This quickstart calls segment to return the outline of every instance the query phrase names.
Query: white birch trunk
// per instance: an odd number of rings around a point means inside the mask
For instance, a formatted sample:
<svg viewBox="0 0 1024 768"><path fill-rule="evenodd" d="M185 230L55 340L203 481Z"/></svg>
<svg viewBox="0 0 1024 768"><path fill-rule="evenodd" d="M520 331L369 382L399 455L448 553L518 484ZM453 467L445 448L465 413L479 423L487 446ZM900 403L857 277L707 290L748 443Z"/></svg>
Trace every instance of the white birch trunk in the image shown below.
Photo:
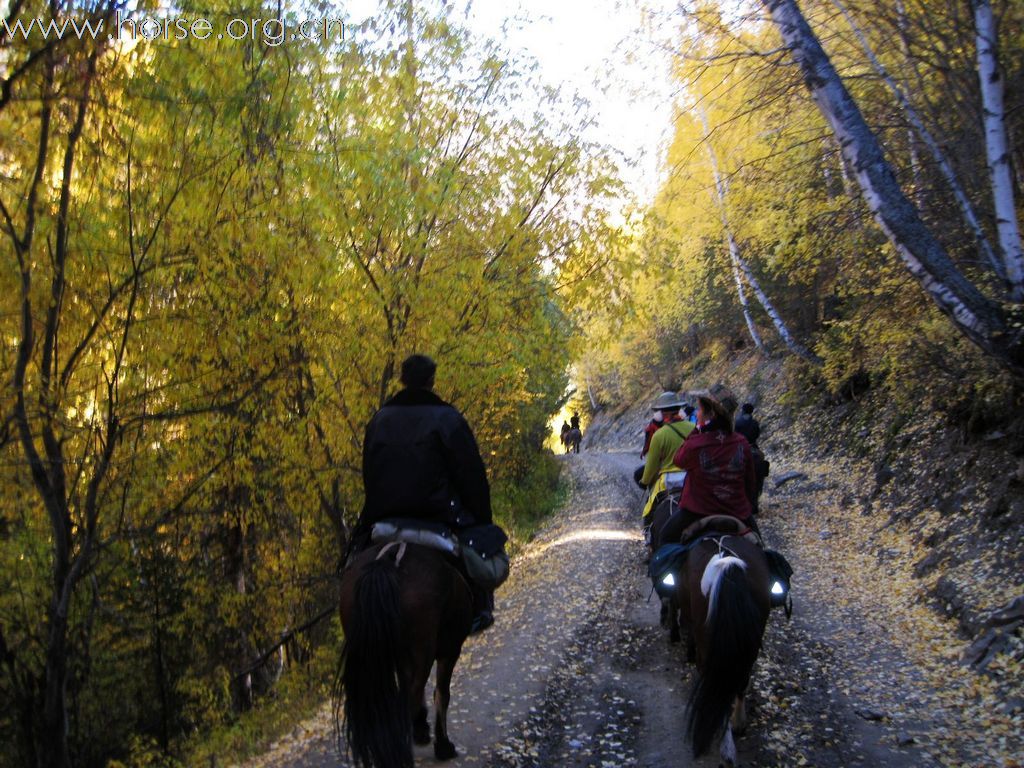
<svg viewBox="0 0 1024 768"><path fill-rule="evenodd" d="M1004 81L999 69L996 24L989 0L972 0L977 38L977 62L982 99L985 142L993 195L998 238L1013 302L1024 301L1024 256L1015 206L1010 154L1004 119Z"/></svg>
<svg viewBox="0 0 1024 768"><path fill-rule="evenodd" d="M730 254L732 270L739 300L748 330L757 349L763 350L763 343L754 323L750 312L749 305L743 285L738 265L739 249L729 224L726 206L724 185L720 174L716 156L710 143L708 122L706 113L702 107L699 112L702 123L703 131L702 138L711 164L716 192L716 198L724 231L726 235Z"/></svg>
<svg viewBox="0 0 1024 768"><path fill-rule="evenodd" d="M987 298L959 272L942 245L923 222L918 211L902 191L880 145L794 0L762 0L801 71L806 85L824 117L830 125L854 173L867 204L906 267L934 302L951 320L961 333L1001 364L1019 376L1024 376L1024 347L1019 329L1011 329L1000 306Z"/></svg>
<svg viewBox="0 0 1024 768"><path fill-rule="evenodd" d="M756 349L763 350L763 342L752 318L749 307L749 303L743 286L738 263L738 247L731 232L726 232L730 251L731 266L739 300L747 327Z"/></svg>
<svg viewBox="0 0 1024 768"><path fill-rule="evenodd" d="M748 263L737 253L735 257L735 261L758 300L772 321L776 329L786 346L795 354L816 365L821 365L823 361L816 355L798 341L793 336L751 270Z"/></svg>
<svg viewBox="0 0 1024 768"><path fill-rule="evenodd" d="M1001 280L1007 283L1007 272L994 251L982 227L975 211L946 155L925 125L919 113L910 101L904 89L898 84L875 54L864 34L840 0L832 0L833 4L845 18L858 40L862 49L875 70L893 93L917 135L929 150L936 164L951 190L961 211L964 220L971 231L982 256ZM915 180L918 174L914 137L911 132L910 143Z"/></svg>
<svg viewBox="0 0 1024 768"><path fill-rule="evenodd" d="M710 132L706 114L702 108L700 114L703 130L703 139L711 164L720 214L729 245L732 267L737 289L751 335L759 349L764 348L751 318L745 292L742 285L741 272L750 286L759 302L768 315L785 345L794 353L810 362L820 365L823 361L795 339L771 301L754 276L748 265L741 255L728 219L726 201L726 186L721 176L716 155L710 141Z"/></svg>

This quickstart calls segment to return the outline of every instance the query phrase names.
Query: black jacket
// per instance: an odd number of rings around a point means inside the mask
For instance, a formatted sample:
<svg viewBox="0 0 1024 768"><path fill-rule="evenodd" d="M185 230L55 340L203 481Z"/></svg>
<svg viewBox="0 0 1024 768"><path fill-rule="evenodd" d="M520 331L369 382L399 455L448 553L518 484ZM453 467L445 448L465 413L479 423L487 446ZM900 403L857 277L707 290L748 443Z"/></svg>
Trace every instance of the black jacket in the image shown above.
<svg viewBox="0 0 1024 768"><path fill-rule="evenodd" d="M492 522L489 486L484 465L475 439L466 421L456 409L427 389L404 389L386 402L367 424L363 447L363 471L365 502L359 525L363 529L382 519L397 517L428 519L461 527Z"/></svg>
<svg viewBox="0 0 1024 768"><path fill-rule="evenodd" d="M750 414L741 413L736 419L734 428L736 432L744 436L752 446L756 446L760 433L760 427L758 421Z"/></svg>

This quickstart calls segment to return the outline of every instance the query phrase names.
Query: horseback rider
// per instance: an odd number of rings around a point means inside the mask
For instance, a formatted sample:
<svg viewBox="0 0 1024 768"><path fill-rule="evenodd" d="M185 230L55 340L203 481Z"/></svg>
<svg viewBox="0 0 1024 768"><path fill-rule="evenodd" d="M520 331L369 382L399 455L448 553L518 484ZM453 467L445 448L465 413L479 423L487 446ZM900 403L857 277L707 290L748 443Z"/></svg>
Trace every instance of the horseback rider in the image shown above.
<svg viewBox="0 0 1024 768"><path fill-rule="evenodd" d="M769 472L770 465L758 443L761 430L759 422L753 417L754 405L748 402L743 404L740 415L736 417L735 426L735 431L746 437L751 446L754 459L755 474L756 482L755 486L754 515L759 512L759 500L763 491L764 484Z"/></svg>
<svg viewBox="0 0 1024 768"><path fill-rule="evenodd" d="M735 422L735 431L747 438L752 447L757 445L760 434L760 427L759 422L753 417L754 405L748 402L743 404L740 415L737 416Z"/></svg>
<svg viewBox="0 0 1024 768"><path fill-rule="evenodd" d="M640 459L644 459L649 451L651 441L655 433L663 424L663 416L661 410L655 410L650 421L643 431L645 438L643 447L640 455Z"/></svg>
<svg viewBox="0 0 1024 768"><path fill-rule="evenodd" d="M727 515L738 519L749 527L758 530L751 514L754 508L756 482L753 456L749 442L734 430L733 415L737 406L736 397L723 385L717 385L710 390L696 392L698 424L697 432L686 440L674 454L673 460L677 466L688 472L679 505L683 513L678 524L683 529L705 517L713 515Z"/></svg>
<svg viewBox="0 0 1024 768"><path fill-rule="evenodd" d="M648 524L651 513L660 495L666 490L664 477L666 473L679 471L680 467L673 462L673 457L694 429L693 425L681 418L679 411L684 404L675 392L667 391L659 395L652 406L652 410L660 412L664 421L652 437L644 469L639 481L642 486L649 489L649 495L643 511L644 525Z"/></svg>
<svg viewBox="0 0 1024 768"><path fill-rule="evenodd" d="M688 404L685 405L683 410L685 415L686 420L695 425L697 425L697 419L696 410L693 405Z"/></svg>
<svg viewBox="0 0 1024 768"><path fill-rule="evenodd" d="M413 354L401 364L401 381L404 388L383 404L367 425L363 447L364 507L352 536L352 550L357 551L368 546L373 524L386 519L410 518L443 524L455 530L492 523L490 492L485 467L472 431L461 413L433 392L437 364L425 355ZM493 623L493 594L470 583L474 596L474 631L480 631Z"/></svg>
<svg viewBox="0 0 1024 768"><path fill-rule="evenodd" d="M570 420L570 428L576 430L580 430L580 420L579 416L577 412L573 412L572 416Z"/></svg>

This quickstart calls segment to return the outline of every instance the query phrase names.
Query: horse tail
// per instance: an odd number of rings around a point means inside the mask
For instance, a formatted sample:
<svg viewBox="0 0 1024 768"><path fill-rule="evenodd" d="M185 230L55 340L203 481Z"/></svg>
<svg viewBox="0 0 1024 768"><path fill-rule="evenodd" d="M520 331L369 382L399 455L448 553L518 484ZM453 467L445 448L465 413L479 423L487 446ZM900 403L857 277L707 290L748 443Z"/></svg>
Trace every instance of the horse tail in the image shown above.
<svg viewBox="0 0 1024 768"><path fill-rule="evenodd" d="M390 557L372 561L355 583L353 617L343 644L338 678L335 683L335 703L344 694L342 707L345 740L356 766L360 768L413 768L413 758L411 717L401 675L403 652L400 629L401 621L397 567Z"/></svg>
<svg viewBox="0 0 1024 768"><path fill-rule="evenodd" d="M714 555L708 563L701 581L701 589L708 598L706 655L689 699L689 730L695 758L706 753L730 716L734 700L745 691L761 646L761 611L752 594L745 575L746 563L739 558Z"/></svg>

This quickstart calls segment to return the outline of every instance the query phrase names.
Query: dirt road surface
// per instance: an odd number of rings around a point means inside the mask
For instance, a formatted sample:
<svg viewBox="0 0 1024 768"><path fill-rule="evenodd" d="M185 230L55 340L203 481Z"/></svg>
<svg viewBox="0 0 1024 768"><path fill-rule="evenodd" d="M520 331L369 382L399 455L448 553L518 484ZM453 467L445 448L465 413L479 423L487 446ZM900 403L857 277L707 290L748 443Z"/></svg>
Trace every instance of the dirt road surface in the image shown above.
<svg viewBox="0 0 1024 768"><path fill-rule="evenodd" d="M468 642L455 675L449 731L461 754L450 765L525 768L559 766L675 768L717 765L717 753L693 762L684 739L685 702L692 675L680 645L670 645L658 621L658 600L649 600L639 525L640 492L630 478L638 460L634 454L586 452L561 458L572 489L564 509L551 520L514 563L511 579L497 594L496 626ZM909 742L901 747L884 714L859 710L858 703L844 692L828 633L843 630L827 624L813 602L799 598L792 622L773 610L750 701L751 729L737 743L743 765L888 766L929 765ZM323 768L350 765L337 751L326 709L248 766L254 768ZM431 747L417 747L417 765L435 765ZM770 519L761 524L771 536Z"/></svg>

